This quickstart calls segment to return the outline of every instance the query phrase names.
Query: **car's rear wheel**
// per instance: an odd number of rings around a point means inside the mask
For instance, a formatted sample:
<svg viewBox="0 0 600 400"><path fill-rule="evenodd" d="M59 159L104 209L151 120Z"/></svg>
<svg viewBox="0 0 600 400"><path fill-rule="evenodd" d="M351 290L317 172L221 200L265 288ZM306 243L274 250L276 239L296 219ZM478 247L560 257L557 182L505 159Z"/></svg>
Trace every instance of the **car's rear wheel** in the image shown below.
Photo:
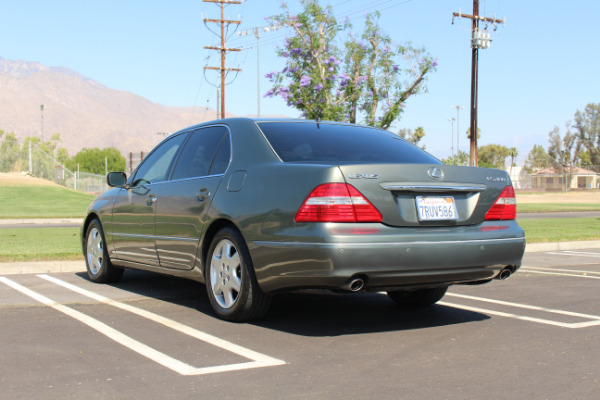
<svg viewBox="0 0 600 400"><path fill-rule="evenodd" d="M448 288L447 286L445 287L429 288L412 291L388 291L387 293L390 298L398 304L404 306L414 306L419 307L428 306L436 303L443 298Z"/></svg>
<svg viewBox="0 0 600 400"><path fill-rule="evenodd" d="M208 251L207 264L206 284L208 296L215 313L222 319L240 322L259 318L265 314L270 304L270 296L262 292L257 282L249 252L242 235L235 229L231 227L227 227L220 230L214 238Z"/></svg>
<svg viewBox="0 0 600 400"><path fill-rule="evenodd" d="M113 266L109 259L106 247L106 243L102 227L98 219L93 219L89 225L86 232L86 239L84 248L87 273L91 281L99 283L107 283L119 281L123 274L123 269Z"/></svg>

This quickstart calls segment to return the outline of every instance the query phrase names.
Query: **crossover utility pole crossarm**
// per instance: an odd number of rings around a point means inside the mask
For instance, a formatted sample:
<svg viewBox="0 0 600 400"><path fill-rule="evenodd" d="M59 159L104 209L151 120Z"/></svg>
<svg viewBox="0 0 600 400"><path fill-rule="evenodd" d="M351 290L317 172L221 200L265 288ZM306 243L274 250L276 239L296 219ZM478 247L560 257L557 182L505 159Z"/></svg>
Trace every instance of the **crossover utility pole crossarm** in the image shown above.
<svg viewBox="0 0 600 400"><path fill-rule="evenodd" d="M484 17L477 15L472 15L453 12L453 17L464 18L475 20L475 19L481 21L493 23L498 24L505 24L505 20L500 20L500 19Z"/></svg>

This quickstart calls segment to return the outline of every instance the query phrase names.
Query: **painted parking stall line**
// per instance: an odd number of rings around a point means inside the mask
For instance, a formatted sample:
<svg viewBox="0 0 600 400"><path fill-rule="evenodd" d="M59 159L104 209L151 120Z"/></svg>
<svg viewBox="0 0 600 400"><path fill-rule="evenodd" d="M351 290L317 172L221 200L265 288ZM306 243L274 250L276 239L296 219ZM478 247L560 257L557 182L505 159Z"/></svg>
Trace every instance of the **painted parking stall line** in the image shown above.
<svg viewBox="0 0 600 400"><path fill-rule="evenodd" d="M45 280L100 302L134 314L160 324L204 342L251 360L248 362L199 368L195 367L169 356L146 345L110 327L102 322L74 309L54 301L5 277L0 277L0 282L49 307L81 322L118 343L143 356L175 372L185 376L200 375L257 368L285 365L285 361L274 358L251 350L161 316L136 307L119 302L47 275L36 275Z"/></svg>
<svg viewBox="0 0 600 400"><path fill-rule="evenodd" d="M592 279L600 279L600 272L596 271L590 271L576 270L564 269L545 267L530 267L524 266L519 269L524 272L536 274L549 275L583 278Z"/></svg>
<svg viewBox="0 0 600 400"><path fill-rule="evenodd" d="M439 302L436 304L462 309L469 311L477 312L531 322L573 329L588 328L586 327L600 326L600 316L585 314L562 310L553 309L530 305L491 299L454 293L447 293L446 296L487 303L508 307L541 312L579 318L585 320L581 322L571 323L558 321L550 319L540 318L519 314L482 308L447 302Z"/></svg>
<svg viewBox="0 0 600 400"><path fill-rule="evenodd" d="M585 257L600 258L600 253L592 252L581 251L569 250L564 250L566 251L554 252L546 252L546 254L556 255L569 256L578 256Z"/></svg>

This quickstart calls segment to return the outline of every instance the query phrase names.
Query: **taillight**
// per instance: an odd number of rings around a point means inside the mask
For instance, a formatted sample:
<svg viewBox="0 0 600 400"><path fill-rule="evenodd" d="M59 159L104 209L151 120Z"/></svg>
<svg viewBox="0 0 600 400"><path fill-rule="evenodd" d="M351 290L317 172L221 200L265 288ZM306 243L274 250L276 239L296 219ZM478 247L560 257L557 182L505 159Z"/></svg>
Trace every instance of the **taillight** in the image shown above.
<svg viewBox="0 0 600 400"><path fill-rule="evenodd" d="M382 217L379 211L355 188L351 185L342 183L330 183L320 185L311 192L298 211L295 220L297 222L382 222Z"/></svg>
<svg viewBox="0 0 600 400"><path fill-rule="evenodd" d="M485 217L485 220L512 220L516 219L516 198L513 186L506 186L491 208L490 208Z"/></svg>

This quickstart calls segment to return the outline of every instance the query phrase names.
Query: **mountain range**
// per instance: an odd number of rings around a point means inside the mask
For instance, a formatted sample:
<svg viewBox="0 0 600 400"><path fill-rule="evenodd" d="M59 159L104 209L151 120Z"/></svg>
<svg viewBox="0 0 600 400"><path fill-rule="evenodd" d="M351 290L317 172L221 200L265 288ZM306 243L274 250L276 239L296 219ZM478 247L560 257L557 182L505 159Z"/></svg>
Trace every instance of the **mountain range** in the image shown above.
<svg viewBox="0 0 600 400"><path fill-rule="evenodd" d="M36 62L14 61L0 58L0 130L14 133L21 140L29 136L42 137L42 113L44 140L49 140L54 133L60 133L62 140L58 147L65 147L72 156L83 148L97 148L115 147L125 154L151 150L163 137L158 132L171 133L194 124L214 119L217 111L203 107L191 107L187 108L164 106L132 93L108 88L97 82L69 69L61 67L49 67Z"/></svg>

